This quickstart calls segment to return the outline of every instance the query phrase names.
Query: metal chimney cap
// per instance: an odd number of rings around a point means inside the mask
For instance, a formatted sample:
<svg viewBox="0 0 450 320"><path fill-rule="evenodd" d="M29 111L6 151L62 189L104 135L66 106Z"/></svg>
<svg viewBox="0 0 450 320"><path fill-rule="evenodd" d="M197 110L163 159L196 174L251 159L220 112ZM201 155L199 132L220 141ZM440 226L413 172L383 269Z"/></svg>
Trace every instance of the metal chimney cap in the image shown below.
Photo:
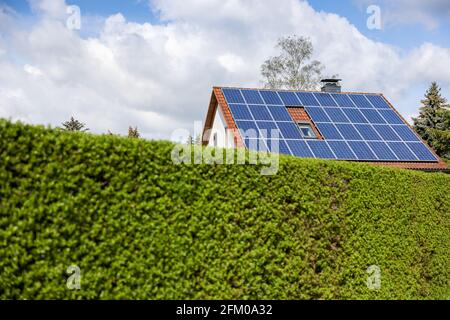
<svg viewBox="0 0 450 320"><path fill-rule="evenodd" d="M321 82L328 83L326 82L332 83L336 83L340 81L342 81L342 79L336 79L332 78L334 79L322 79Z"/></svg>

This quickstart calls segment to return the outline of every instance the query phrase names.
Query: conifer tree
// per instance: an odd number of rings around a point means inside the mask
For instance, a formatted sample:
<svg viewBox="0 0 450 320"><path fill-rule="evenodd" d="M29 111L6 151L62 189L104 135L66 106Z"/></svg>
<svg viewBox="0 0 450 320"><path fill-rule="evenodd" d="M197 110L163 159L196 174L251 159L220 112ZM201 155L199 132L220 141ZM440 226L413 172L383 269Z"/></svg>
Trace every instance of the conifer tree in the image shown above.
<svg viewBox="0 0 450 320"><path fill-rule="evenodd" d="M450 109L446 99L441 94L441 89L436 82L433 82L425 95L425 99L421 100L422 106L418 117L413 119L415 131L430 145L432 146L439 155L446 158L450 157Z"/></svg>
<svg viewBox="0 0 450 320"><path fill-rule="evenodd" d="M85 124L71 117L72 118L68 121L62 123L62 127L63 126L61 129L65 131L82 131L82 132L90 130L87 128L85 128Z"/></svg>

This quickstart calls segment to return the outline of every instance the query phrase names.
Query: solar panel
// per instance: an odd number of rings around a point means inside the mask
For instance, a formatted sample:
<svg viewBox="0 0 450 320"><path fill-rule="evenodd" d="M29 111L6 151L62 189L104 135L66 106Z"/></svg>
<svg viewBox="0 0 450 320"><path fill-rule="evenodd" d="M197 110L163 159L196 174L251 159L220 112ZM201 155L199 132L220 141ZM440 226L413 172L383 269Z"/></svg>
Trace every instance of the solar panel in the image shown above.
<svg viewBox="0 0 450 320"><path fill-rule="evenodd" d="M345 94L331 94L334 99L340 107L347 107L354 108L356 107L349 97Z"/></svg>
<svg viewBox="0 0 450 320"><path fill-rule="evenodd" d="M240 90L236 89L223 88L222 91L228 103L245 103L245 102L240 92Z"/></svg>
<svg viewBox="0 0 450 320"><path fill-rule="evenodd" d="M360 94L349 94L349 96L353 101L358 108L373 108L373 107L369 101L370 100L367 100L365 96Z"/></svg>
<svg viewBox="0 0 450 320"><path fill-rule="evenodd" d="M256 90L241 90L241 92L247 104L264 104L264 102L261 97L258 91Z"/></svg>
<svg viewBox="0 0 450 320"><path fill-rule="evenodd" d="M268 151L269 150L276 153L290 155L291 153L288 148L286 143L284 140L274 139L268 139L264 141L268 147Z"/></svg>
<svg viewBox="0 0 450 320"><path fill-rule="evenodd" d="M299 140L286 140L287 143L292 152L292 154L299 157L311 158L315 157L314 156L311 151L307 145L305 141Z"/></svg>
<svg viewBox="0 0 450 320"><path fill-rule="evenodd" d="M379 114L377 110L373 109L360 109L361 112L365 117L368 121L369 123L374 124L385 124L386 122L383 117Z"/></svg>
<svg viewBox="0 0 450 320"><path fill-rule="evenodd" d="M404 142L388 142L387 143L392 150L396 155L399 160L409 161L413 161L417 160L417 158L411 151Z"/></svg>
<svg viewBox="0 0 450 320"><path fill-rule="evenodd" d="M389 125L373 125L374 128L381 137L386 141L401 141L400 137L399 137Z"/></svg>
<svg viewBox="0 0 450 320"><path fill-rule="evenodd" d="M302 106L302 104L295 93L293 92L284 91L280 91L279 94L279 95L283 102L286 106Z"/></svg>
<svg viewBox="0 0 450 320"><path fill-rule="evenodd" d="M296 94L300 100L303 106L320 106L319 102L317 100L312 93L302 92L296 92Z"/></svg>
<svg viewBox="0 0 450 320"><path fill-rule="evenodd" d="M250 111L253 116L255 120L272 120L272 118L267 107L263 105L250 105L248 106L250 110Z"/></svg>
<svg viewBox="0 0 450 320"><path fill-rule="evenodd" d="M246 147L250 150L255 151L266 151L268 150L266 145L263 139L244 138L244 142Z"/></svg>
<svg viewBox="0 0 450 320"><path fill-rule="evenodd" d="M331 122L331 121L327 115L321 107L305 107L305 109L306 111L314 122Z"/></svg>
<svg viewBox="0 0 450 320"><path fill-rule="evenodd" d="M336 158L326 141L322 140L308 140L307 143L316 158L334 159Z"/></svg>
<svg viewBox="0 0 450 320"><path fill-rule="evenodd" d="M322 106L337 106L336 102L335 102L330 94L326 93L314 93L314 95L319 102Z"/></svg>
<svg viewBox="0 0 450 320"><path fill-rule="evenodd" d="M275 106L275 105L269 107L269 110L272 115L273 119L276 121L292 121L292 119L286 107L282 106Z"/></svg>
<svg viewBox="0 0 450 320"><path fill-rule="evenodd" d="M420 142L409 142L407 143L406 143L411 150L415 153L419 160L426 161L437 161L437 158L433 155L431 151Z"/></svg>
<svg viewBox="0 0 450 320"><path fill-rule="evenodd" d="M265 103L271 105L282 105L283 103L276 92L274 91L261 90L259 91Z"/></svg>
<svg viewBox="0 0 450 320"><path fill-rule="evenodd" d="M403 141L420 141L419 139L407 125L391 125L392 128Z"/></svg>
<svg viewBox="0 0 450 320"><path fill-rule="evenodd" d="M368 141L367 143L376 155L377 156L379 160L395 160L397 159L393 152L391 151L385 142L377 141Z"/></svg>
<svg viewBox="0 0 450 320"><path fill-rule="evenodd" d="M277 122L278 126L282 134L285 139L300 139L302 138L300 134L300 132L296 124L292 122L293 123L285 122Z"/></svg>
<svg viewBox="0 0 450 320"><path fill-rule="evenodd" d="M367 99L371 102L374 107L380 109L390 109L390 107L388 104L381 96L377 95L366 95Z"/></svg>
<svg viewBox="0 0 450 320"><path fill-rule="evenodd" d="M354 127L352 124L336 124L336 126L345 140L363 140L363 139L356 129Z"/></svg>
<svg viewBox="0 0 450 320"><path fill-rule="evenodd" d="M345 141L328 141L328 144L338 159L345 160L355 160L357 159L353 152L352 152L350 148Z"/></svg>
<svg viewBox="0 0 450 320"><path fill-rule="evenodd" d="M317 126L320 132L325 139L340 140L342 140L343 139L339 132L336 128L334 124L330 123L318 123Z"/></svg>
<svg viewBox="0 0 450 320"><path fill-rule="evenodd" d="M348 141L348 143L355 154L359 160L377 160L376 156L369 147L364 141Z"/></svg>
<svg viewBox="0 0 450 320"><path fill-rule="evenodd" d="M397 115L397 113L392 110L380 109L379 111L382 116L386 119L387 123L392 124L404 124L404 123L401 118Z"/></svg>
<svg viewBox="0 0 450 320"><path fill-rule="evenodd" d="M275 122L271 121L256 121L257 125L259 129L260 135L261 136L269 138L279 138L280 134L280 133L277 126Z"/></svg>
<svg viewBox="0 0 450 320"><path fill-rule="evenodd" d="M342 110L352 123L366 123L368 122L364 116L360 111L360 110L353 108L343 108Z"/></svg>
<svg viewBox="0 0 450 320"><path fill-rule="evenodd" d="M230 109L235 120L253 120L252 116L248 108L245 104L229 104Z"/></svg>
<svg viewBox="0 0 450 320"><path fill-rule="evenodd" d="M385 99L379 95L297 92L287 91L223 88L222 91L230 111L246 147L251 150L268 151L302 157L309 157L344 160L389 161L410 161L437 162L438 159L396 112L392 109ZM321 134L324 140L302 137L299 127L293 120L286 106L304 106L306 111Z"/></svg>
<svg viewBox="0 0 450 320"><path fill-rule="evenodd" d="M255 122L253 121L236 121L236 124L240 131L242 137L254 138L258 138L259 137L259 133L258 128Z"/></svg>
<svg viewBox="0 0 450 320"><path fill-rule="evenodd" d="M333 108L327 107L322 109L326 112L328 116L333 122L348 123L349 121L349 120L345 115L343 111L339 108Z"/></svg>
<svg viewBox="0 0 450 320"><path fill-rule="evenodd" d="M362 137L366 140L372 141L373 140L382 140L382 139L371 125L367 124L354 124L355 127Z"/></svg>

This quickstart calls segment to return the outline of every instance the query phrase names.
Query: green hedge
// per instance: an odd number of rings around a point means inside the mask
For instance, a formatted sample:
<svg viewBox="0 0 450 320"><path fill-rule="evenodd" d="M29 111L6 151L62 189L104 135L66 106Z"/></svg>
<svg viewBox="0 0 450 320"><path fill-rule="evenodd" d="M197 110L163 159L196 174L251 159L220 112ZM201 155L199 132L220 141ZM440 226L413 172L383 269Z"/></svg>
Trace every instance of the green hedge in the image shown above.
<svg viewBox="0 0 450 320"><path fill-rule="evenodd" d="M376 167L365 164L281 157L278 174L264 177L256 165L174 165L171 160L172 143L64 132L0 120L0 299L121 299L125 298L154 299L450 299L450 175ZM81 268L81 290L66 289L67 267L75 264ZM381 269L381 289L372 291L366 286L367 268L375 264Z"/></svg>

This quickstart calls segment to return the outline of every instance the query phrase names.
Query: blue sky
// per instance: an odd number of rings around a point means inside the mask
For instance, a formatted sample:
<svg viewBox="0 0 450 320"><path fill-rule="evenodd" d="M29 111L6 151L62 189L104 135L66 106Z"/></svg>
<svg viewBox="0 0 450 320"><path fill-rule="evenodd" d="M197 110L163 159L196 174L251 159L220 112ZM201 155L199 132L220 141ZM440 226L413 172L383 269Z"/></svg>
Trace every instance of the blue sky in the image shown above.
<svg viewBox="0 0 450 320"><path fill-rule="evenodd" d="M369 38L396 46L405 49L409 49L424 42L431 42L440 45L447 45L450 39L450 17L446 20L441 17L434 17L439 23L439 27L431 29L426 27L422 23L413 20L409 23L403 23L395 25L385 26L380 30L369 30L366 25L367 19L369 15L366 11L367 6L365 1L351 0L344 0L340 1L332 0L308 0L309 4L318 11L323 11L329 13L334 13L346 18L357 27L359 31ZM151 6L150 1L141 0L67 0L66 4L79 6L84 14L89 15L106 17L120 12L128 21L132 21L140 23L164 23L164 21L160 21L156 10ZM29 15L33 14L29 5L28 0L2 0L9 6L21 13ZM370 4L380 5L382 16L383 19L383 9L390 10L389 6L385 5L385 2L378 0L371 0Z"/></svg>
<svg viewBox="0 0 450 320"><path fill-rule="evenodd" d="M407 120L417 114L420 100L431 81L438 81L445 96L450 99L450 0L349 0L345 1L325 0L150 0L0 0L0 117L9 117L27 122L57 125L74 114L86 122L97 124L91 127L94 132L114 131L125 134L129 125L138 125L145 137L166 138L178 127L191 128L193 121L203 121L212 85L222 85L256 87L261 86L259 69L264 60L277 53L274 46L278 37L295 34L310 37L315 45L315 57L326 66L325 75L339 74L343 79L343 90L383 92ZM77 5L81 11L82 30L68 30L66 5ZM380 8L381 29L368 29L367 22L369 15L366 11L371 4Z"/></svg>

